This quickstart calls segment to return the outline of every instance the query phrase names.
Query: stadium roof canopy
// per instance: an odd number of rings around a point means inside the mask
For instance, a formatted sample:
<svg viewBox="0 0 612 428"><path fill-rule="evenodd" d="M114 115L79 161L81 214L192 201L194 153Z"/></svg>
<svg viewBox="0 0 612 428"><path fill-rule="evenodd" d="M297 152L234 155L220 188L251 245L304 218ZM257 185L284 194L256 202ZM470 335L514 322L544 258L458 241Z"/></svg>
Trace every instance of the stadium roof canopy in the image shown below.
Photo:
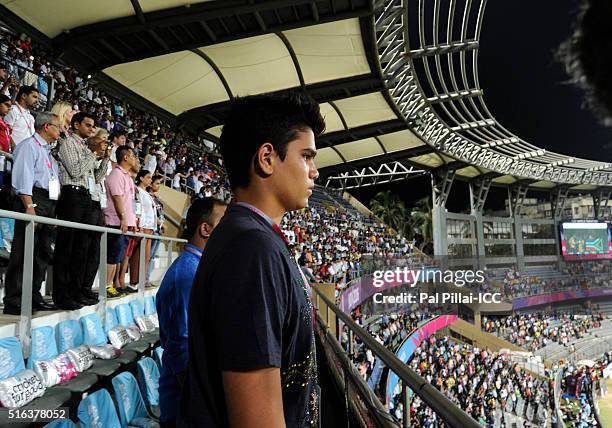
<svg viewBox="0 0 612 428"><path fill-rule="evenodd" d="M177 0L126 0L41 2L37 0L0 0L0 11L8 24L31 35L66 63L94 75L99 83L136 106L217 139L230 101L236 96L301 88L319 101L327 122L327 132L318 140L319 152L316 161L323 177L350 175L353 170L380 172L383 165L389 172L413 166L431 170L455 170L457 178L492 180L492 184L507 185L517 183L545 189L561 186L582 192L612 185L612 165L548 152L520 138L500 125L486 107L478 78L478 48L486 0L458 0L444 3L419 0L280 0L276 1L244 0L191 1Z"/></svg>

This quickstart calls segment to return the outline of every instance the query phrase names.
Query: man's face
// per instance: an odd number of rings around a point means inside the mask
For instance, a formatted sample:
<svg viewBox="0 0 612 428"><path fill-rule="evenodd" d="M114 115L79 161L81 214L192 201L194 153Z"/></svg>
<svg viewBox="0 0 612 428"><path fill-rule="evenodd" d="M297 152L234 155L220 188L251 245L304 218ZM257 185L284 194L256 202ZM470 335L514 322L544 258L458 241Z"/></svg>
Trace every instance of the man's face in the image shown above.
<svg viewBox="0 0 612 428"><path fill-rule="evenodd" d="M125 145L126 140L126 136L124 135L122 135L113 139L113 144L117 146Z"/></svg>
<svg viewBox="0 0 612 428"><path fill-rule="evenodd" d="M51 139L46 141L53 141L57 140L60 136L60 129L59 118L55 116L54 116L51 122L45 125L45 129L46 133L50 138Z"/></svg>
<svg viewBox="0 0 612 428"><path fill-rule="evenodd" d="M274 165L274 170L271 183L272 189L284 208L288 211L298 210L308 206L308 199L311 195L314 187L314 181L319 175L316 167L314 163L314 158L316 155L316 149L314 135L311 129L304 131L298 131L295 139L288 143L286 156L283 162L277 154Z"/></svg>
<svg viewBox="0 0 612 428"><path fill-rule="evenodd" d="M28 95L24 97L27 108L32 108L37 104L38 100L39 94L37 91L33 91Z"/></svg>
<svg viewBox="0 0 612 428"><path fill-rule="evenodd" d="M0 80L5 81L8 75L8 74L7 70L4 68L0 68Z"/></svg>
<svg viewBox="0 0 612 428"><path fill-rule="evenodd" d="M82 138L88 138L94 135L95 127L94 120L90 118L86 117L79 123L75 123L75 130L78 135Z"/></svg>

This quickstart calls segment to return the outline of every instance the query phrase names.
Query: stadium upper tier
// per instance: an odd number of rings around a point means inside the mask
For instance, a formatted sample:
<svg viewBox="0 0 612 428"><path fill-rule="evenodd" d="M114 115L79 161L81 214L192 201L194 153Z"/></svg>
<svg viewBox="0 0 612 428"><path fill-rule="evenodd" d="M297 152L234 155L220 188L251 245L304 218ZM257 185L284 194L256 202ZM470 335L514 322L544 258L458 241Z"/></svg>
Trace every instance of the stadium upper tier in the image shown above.
<svg viewBox="0 0 612 428"><path fill-rule="evenodd" d="M319 140L317 163L323 179L376 171L382 165L390 165L393 177L397 165L427 169L448 168L464 179L483 178L501 186L519 182L538 188L551 188L559 184L571 185L573 190L588 190L612 184L612 165L548 152L518 137L498 123L487 108L478 76L478 53L486 0L462 0L450 3L392 0L329 0L275 2L174 0L149 2L118 0L97 4L72 1L44 4L34 0L0 0L2 16L76 68L93 74L96 80L138 107L143 107L161 117L216 139L230 100L239 95L303 88L321 103L327 122L327 132Z"/></svg>

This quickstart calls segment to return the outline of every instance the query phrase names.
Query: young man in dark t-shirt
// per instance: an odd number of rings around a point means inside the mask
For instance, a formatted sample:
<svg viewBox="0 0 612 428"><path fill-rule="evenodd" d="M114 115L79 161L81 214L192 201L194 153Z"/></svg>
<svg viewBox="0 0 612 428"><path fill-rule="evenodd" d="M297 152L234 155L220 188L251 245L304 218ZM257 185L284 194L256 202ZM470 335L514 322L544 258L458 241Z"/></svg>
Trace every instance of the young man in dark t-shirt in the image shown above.
<svg viewBox="0 0 612 428"><path fill-rule="evenodd" d="M189 305L189 372L182 399L178 425L194 427L311 427L319 424L319 402L312 306L309 286L298 266L278 225L286 212L306 207L318 173L313 161L316 154L315 137L323 132L325 125L317 103L296 93L287 95L263 95L241 98L234 102L220 139L220 148L236 200L228 209L210 239L196 274Z"/></svg>

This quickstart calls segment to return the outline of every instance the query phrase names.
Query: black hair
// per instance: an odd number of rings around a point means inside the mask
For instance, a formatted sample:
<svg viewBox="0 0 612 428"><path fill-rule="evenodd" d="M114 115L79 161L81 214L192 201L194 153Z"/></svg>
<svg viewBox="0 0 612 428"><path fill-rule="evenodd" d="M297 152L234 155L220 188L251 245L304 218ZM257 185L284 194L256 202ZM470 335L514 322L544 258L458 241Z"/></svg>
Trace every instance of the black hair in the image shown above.
<svg viewBox="0 0 612 428"><path fill-rule="evenodd" d="M116 138L118 138L122 136L127 136L127 134L125 131L121 130L115 130L110 134L109 138L111 142Z"/></svg>
<svg viewBox="0 0 612 428"><path fill-rule="evenodd" d="M127 145L122 145L117 148L115 153L116 157L117 163L121 163L122 162L124 157L130 153L133 149Z"/></svg>
<svg viewBox="0 0 612 428"><path fill-rule="evenodd" d="M0 62L0 70L3 69L5 70L8 69L6 64L4 62Z"/></svg>
<svg viewBox="0 0 612 428"><path fill-rule="evenodd" d="M310 128L316 137L324 132L325 125L318 103L308 96L298 92L290 92L282 94L265 94L236 98L232 103L229 115L224 125L220 139L220 149L230 181L232 189L249 186L250 178L250 171L255 154L263 143L270 142L278 153L281 160L285 159L288 143L296 138L297 132Z"/></svg>
<svg viewBox="0 0 612 428"><path fill-rule="evenodd" d="M11 101L11 98L4 94L0 94L0 103L5 103L3 102Z"/></svg>
<svg viewBox="0 0 612 428"><path fill-rule="evenodd" d="M19 88L16 98L16 102L19 102L23 95L27 96L31 94L32 92L36 92L39 93L38 89L32 86L26 85L25 85Z"/></svg>
<svg viewBox="0 0 612 428"><path fill-rule="evenodd" d="M79 124L83 122L86 118L89 118L93 120L95 126L95 117L91 114L87 112L82 111L75 114L74 114L71 120L71 127L74 127L77 123Z"/></svg>
<svg viewBox="0 0 612 428"><path fill-rule="evenodd" d="M560 47L557 53L557 59L563 62L572 82L583 89L585 93L585 103L605 125L612 125L612 81L609 77L612 73L612 27L609 22L612 17L612 3L608 0L583 0L575 22L573 34Z"/></svg>
<svg viewBox="0 0 612 428"><path fill-rule="evenodd" d="M223 201L210 197L204 197L195 199L189 208L186 216L185 229L183 233L183 239L191 239L197 231L202 222L210 224L213 218L211 218L215 204L226 205Z"/></svg>
<svg viewBox="0 0 612 428"><path fill-rule="evenodd" d="M148 174L152 174L151 173L150 171L145 169L141 169L137 174L135 179L136 185L139 185L143 177L144 177Z"/></svg>

